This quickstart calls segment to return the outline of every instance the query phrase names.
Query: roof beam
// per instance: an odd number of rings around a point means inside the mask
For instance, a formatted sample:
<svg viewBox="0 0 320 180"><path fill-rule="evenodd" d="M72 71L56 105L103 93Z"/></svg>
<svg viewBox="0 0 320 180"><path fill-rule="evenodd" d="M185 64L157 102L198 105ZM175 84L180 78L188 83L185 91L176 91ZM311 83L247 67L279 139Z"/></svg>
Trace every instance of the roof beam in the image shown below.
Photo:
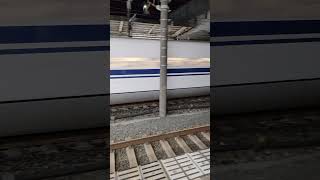
<svg viewBox="0 0 320 180"><path fill-rule="evenodd" d="M123 30L123 28L124 22L122 21L120 21L119 28L119 29L120 34Z"/></svg>
<svg viewBox="0 0 320 180"><path fill-rule="evenodd" d="M156 27L156 25L157 24L153 25L150 29L147 34L148 34L149 36Z"/></svg>
<svg viewBox="0 0 320 180"><path fill-rule="evenodd" d="M155 20L150 19L146 19L135 17L135 20L133 21L137 22L150 23L155 24L159 24L159 19ZM128 17L124 16L120 16L110 15L110 20L122 21L126 21L124 22L128 21Z"/></svg>
<svg viewBox="0 0 320 180"><path fill-rule="evenodd" d="M171 36L176 37L183 33L187 28L188 27L181 27L180 29L175 32L175 33Z"/></svg>

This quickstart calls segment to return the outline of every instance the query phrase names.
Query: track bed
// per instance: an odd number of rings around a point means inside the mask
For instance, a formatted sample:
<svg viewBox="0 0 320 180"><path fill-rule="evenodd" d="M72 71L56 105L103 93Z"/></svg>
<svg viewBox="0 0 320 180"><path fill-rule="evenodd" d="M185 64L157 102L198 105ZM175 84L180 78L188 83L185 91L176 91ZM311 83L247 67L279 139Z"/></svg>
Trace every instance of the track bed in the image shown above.
<svg viewBox="0 0 320 180"><path fill-rule="evenodd" d="M110 161L110 177L116 179L176 179L184 177L186 178L193 179L201 177L210 174L210 141L209 126L203 126L201 127L193 128L156 135L130 140L128 140L111 144Z"/></svg>

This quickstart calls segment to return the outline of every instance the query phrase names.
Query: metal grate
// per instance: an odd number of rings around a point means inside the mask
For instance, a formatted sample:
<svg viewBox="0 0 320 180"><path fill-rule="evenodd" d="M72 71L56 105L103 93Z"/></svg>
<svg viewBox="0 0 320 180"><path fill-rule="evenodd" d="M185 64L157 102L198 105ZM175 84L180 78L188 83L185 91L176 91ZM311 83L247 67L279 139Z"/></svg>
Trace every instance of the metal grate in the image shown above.
<svg viewBox="0 0 320 180"><path fill-rule="evenodd" d="M206 149L198 152L190 153L188 154L195 164L201 169L202 173L206 175L209 174L210 174L210 149Z"/></svg>
<svg viewBox="0 0 320 180"><path fill-rule="evenodd" d="M143 177L143 179L148 180L166 180L168 179L165 172L164 171L158 160L157 162L156 162L142 166L140 167L141 173Z"/></svg>
<svg viewBox="0 0 320 180"><path fill-rule="evenodd" d="M195 165L190 157L186 154L185 155L174 157L176 158L165 159L167 160L161 160L162 165L163 163L164 168L168 175L170 179L174 180L179 179L183 180L184 179L188 180L189 179L195 179L199 177L203 176L203 174L199 168Z"/></svg>
<svg viewBox="0 0 320 180"><path fill-rule="evenodd" d="M133 168L123 171L117 173L117 175L116 180L142 180L140 172L139 167L134 167L136 168Z"/></svg>
<svg viewBox="0 0 320 180"><path fill-rule="evenodd" d="M140 166L123 171L110 174L110 179L115 180L168 180L166 179L175 180L191 180L195 179L197 180L206 175L210 175L210 149L206 149L197 152L189 153L171 158L154 162L146 165Z"/></svg>

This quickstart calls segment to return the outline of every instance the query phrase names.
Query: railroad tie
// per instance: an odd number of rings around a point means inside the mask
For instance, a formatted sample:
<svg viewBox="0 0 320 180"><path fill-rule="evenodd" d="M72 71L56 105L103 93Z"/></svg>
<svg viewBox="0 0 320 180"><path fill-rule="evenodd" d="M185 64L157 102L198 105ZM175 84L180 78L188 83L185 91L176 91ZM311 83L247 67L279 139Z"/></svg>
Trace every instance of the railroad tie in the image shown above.
<svg viewBox="0 0 320 180"><path fill-rule="evenodd" d="M126 152L129 163L129 167L132 168L137 167L138 165L136 157L134 150L132 146L128 146L127 148L126 146Z"/></svg>
<svg viewBox="0 0 320 180"><path fill-rule="evenodd" d="M190 153L193 151L191 149L181 137L175 137L175 140L181 149L186 153Z"/></svg>
<svg viewBox="0 0 320 180"><path fill-rule="evenodd" d="M110 155L110 173L115 173L115 154L114 150L111 150Z"/></svg>
<svg viewBox="0 0 320 180"><path fill-rule="evenodd" d="M148 158L150 163L157 161L157 158L153 149L153 148L150 143L146 142L148 143L144 143L144 147Z"/></svg>
<svg viewBox="0 0 320 180"><path fill-rule="evenodd" d="M131 145L134 145L143 144L146 142L151 142L158 141L162 139L175 138L173 137L180 136L185 136L188 134L196 133L204 131L208 131L210 128L210 126L202 126L194 128L193 128L176 131L168 133L166 133L144 137L138 139L134 139L132 140L129 138L128 138L124 141L115 143L111 143L111 149L118 149L125 148Z"/></svg>
<svg viewBox="0 0 320 180"><path fill-rule="evenodd" d="M201 134L204 138L210 142L210 136L208 132L201 132Z"/></svg>
<svg viewBox="0 0 320 180"><path fill-rule="evenodd" d="M171 158L176 156L174 152L168 142L169 141L164 140L160 140L160 143L168 158Z"/></svg>
<svg viewBox="0 0 320 180"><path fill-rule="evenodd" d="M197 136L193 135L188 135L188 138L194 143L202 150L202 149L206 149L207 147Z"/></svg>

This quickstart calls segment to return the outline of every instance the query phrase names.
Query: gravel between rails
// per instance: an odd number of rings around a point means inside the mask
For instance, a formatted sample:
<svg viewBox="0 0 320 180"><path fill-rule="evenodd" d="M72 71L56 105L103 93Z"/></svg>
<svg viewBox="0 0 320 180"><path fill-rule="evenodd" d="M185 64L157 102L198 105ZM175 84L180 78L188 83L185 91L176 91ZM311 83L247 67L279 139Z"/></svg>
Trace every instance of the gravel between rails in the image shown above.
<svg viewBox="0 0 320 180"><path fill-rule="evenodd" d="M123 147L123 149L119 149L115 151L116 165L116 171L123 171L127 169L129 169L129 162L127 156L126 151Z"/></svg>
<svg viewBox="0 0 320 180"><path fill-rule="evenodd" d="M209 149L210 145L210 141L209 141L205 138L203 137L201 133L197 133L196 135Z"/></svg>
<svg viewBox="0 0 320 180"><path fill-rule="evenodd" d="M140 145L138 145L134 146L134 148L137 160L139 165L144 165L150 163L146 153L145 150L144 145L142 144Z"/></svg>
<svg viewBox="0 0 320 180"><path fill-rule="evenodd" d="M158 101L152 101L150 102L145 102L129 104L117 105L113 105L111 108L111 123L119 122L133 119L138 118L142 118L157 117L159 112L158 105ZM168 114L180 114L185 113L196 112L210 109L210 96L201 96L199 97L191 97L178 99L174 99L168 100Z"/></svg>
<svg viewBox="0 0 320 180"><path fill-rule="evenodd" d="M157 140L156 142L152 142L151 144L153 148L155 153L158 160L165 159L167 159L168 158L161 146L161 145Z"/></svg>
<svg viewBox="0 0 320 180"><path fill-rule="evenodd" d="M195 152L195 151L199 151L200 149L197 145L192 142L187 136L182 136L182 137L185 141L187 145L191 148L191 150Z"/></svg>
<svg viewBox="0 0 320 180"><path fill-rule="evenodd" d="M183 150L184 149L181 149L179 145L177 143L174 138L169 138L171 139L167 139L168 142L177 156L185 154Z"/></svg>

